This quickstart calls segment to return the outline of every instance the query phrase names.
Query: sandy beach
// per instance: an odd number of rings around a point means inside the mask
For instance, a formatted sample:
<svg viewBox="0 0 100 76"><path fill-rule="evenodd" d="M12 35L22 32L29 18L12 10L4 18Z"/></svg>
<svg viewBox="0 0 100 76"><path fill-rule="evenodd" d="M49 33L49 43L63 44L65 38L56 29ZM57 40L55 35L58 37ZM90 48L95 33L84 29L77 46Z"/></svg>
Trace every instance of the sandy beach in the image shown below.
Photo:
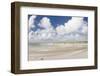
<svg viewBox="0 0 100 76"><path fill-rule="evenodd" d="M29 45L29 48L28 51L29 49L28 53L29 51L28 56L29 61L36 60L50 60L65 59L74 59L87 58L88 56L88 47L87 42L82 42L78 43L48 43L34 44Z"/></svg>

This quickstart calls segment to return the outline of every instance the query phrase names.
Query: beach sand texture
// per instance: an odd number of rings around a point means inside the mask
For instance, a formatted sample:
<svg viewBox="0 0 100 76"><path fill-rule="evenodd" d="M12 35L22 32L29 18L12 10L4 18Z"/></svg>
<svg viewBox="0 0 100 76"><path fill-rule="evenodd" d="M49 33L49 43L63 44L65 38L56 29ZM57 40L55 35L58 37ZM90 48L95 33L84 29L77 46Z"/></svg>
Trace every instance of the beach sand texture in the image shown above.
<svg viewBox="0 0 100 76"><path fill-rule="evenodd" d="M65 42L67 43L48 43L34 44L29 45L28 52L28 59L29 61L38 60L51 60L66 59L75 59L88 58L88 45L87 44L89 43L85 42L73 43L69 43Z"/></svg>

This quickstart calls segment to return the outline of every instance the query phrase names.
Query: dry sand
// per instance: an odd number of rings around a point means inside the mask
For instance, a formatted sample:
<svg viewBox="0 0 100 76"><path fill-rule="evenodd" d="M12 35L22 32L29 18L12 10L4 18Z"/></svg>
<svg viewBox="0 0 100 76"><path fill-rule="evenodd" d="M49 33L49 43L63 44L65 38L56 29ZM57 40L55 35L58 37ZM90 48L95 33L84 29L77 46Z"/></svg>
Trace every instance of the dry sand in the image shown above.
<svg viewBox="0 0 100 76"><path fill-rule="evenodd" d="M56 43L52 44L54 43L46 44L48 43L36 45L29 45L29 53L28 58L30 61L35 60L49 60L64 59L74 59L87 58L88 56L88 50L87 43L83 43L85 42L81 43Z"/></svg>

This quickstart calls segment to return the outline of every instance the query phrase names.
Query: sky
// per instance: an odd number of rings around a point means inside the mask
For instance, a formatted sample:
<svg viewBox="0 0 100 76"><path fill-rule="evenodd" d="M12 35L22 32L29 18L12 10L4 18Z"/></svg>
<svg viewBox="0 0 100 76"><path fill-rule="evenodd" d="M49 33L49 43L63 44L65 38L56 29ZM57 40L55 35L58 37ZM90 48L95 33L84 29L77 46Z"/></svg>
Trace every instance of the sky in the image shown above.
<svg viewBox="0 0 100 76"><path fill-rule="evenodd" d="M59 41L57 42L62 41L87 41L88 33L88 17L72 16L61 16L45 15L28 15L28 32L29 42L37 42L48 41L46 42L53 41Z"/></svg>

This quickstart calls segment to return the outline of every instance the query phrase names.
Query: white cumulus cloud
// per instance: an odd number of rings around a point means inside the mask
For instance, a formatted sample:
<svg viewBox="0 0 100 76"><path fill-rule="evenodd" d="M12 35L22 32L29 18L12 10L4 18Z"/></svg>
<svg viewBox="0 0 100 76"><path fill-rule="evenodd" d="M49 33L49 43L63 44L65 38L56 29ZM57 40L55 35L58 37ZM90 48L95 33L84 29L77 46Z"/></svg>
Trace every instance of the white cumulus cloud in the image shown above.
<svg viewBox="0 0 100 76"><path fill-rule="evenodd" d="M30 41L32 39L34 38L34 32L32 31L30 31L28 35L30 36L28 36Z"/></svg>
<svg viewBox="0 0 100 76"><path fill-rule="evenodd" d="M30 17L28 23L29 27L29 31L32 27L33 28L36 26L34 24L36 17L37 16L33 15L31 16Z"/></svg>
<svg viewBox="0 0 100 76"><path fill-rule="evenodd" d="M45 29L39 29L36 31L35 32L35 37L37 37L36 41L37 40L40 40L51 39L55 33L55 32L52 25L51 26L51 22L49 18L47 17L43 17L40 21L38 25L40 27Z"/></svg>
<svg viewBox="0 0 100 76"><path fill-rule="evenodd" d="M46 17L43 17L40 21L38 25L40 27L42 28L40 28L35 31L33 31L29 32L29 41L32 42L37 41L37 42L45 40L54 40L55 39L59 41L60 40L86 40L88 29L88 24L86 21L85 22L83 17L71 17L73 18L69 20L69 21L57 26L58 27L54 28L51 22L50 18ZM29 24L31 28L36 26L34 24L34 23L36 16L31 16L29 20ZM80 33L84 34L84 36L80 35ZM81 30L78 29L81 28ZM43 28L45 29L40 29Z"/></svg>
<svg viewBox="0 0 100 76"><path fill-rule="evenodd" d="M40 29L40 28L35 31L34 30L34 34L30 32L30 39L29 39L31 42L35 40L36 41L37 41L41 40L39 41L43 40L50 39L55 35L55 31L52 25L51 26L51 22L49 18L47 17L43 17L40 21L38 25L40 27L45 29ZM35 38L33 38L34 35Z"/></svg>
<svg viewBox="0 0 100 76"><path fill-rule="evenodd" d="M88 32L88 25L86 21L84 21L81 32L84 34L87 34Z"/></svg>
<svg viewBox="0 0 100 76"><path fill-rule="evenodd" d="M65 30L65 26L64 25L60 25L56 28L57 34L62 35L66 33Z"/></svg>
<svg viewBox="0 0 100 76"><path fill-rule="evenodd" d="M88 29L87 22L83 20L83 17L72 17L72 19L65 23L63 24L65 25L60 25L56 27L56 30L58 34L65 34L74 33L78 31L80 27L81 29L82 27L82 31L80 32L85 33L86 33Z"/></svg>
<svg viewBox="0 0 100 76"><path fill-rule="evenodd" d="M39 25L38 23L39 27L41 27L47 29L45 28L50 28L51 27L51 23L49 18L47 17L43 17L40 21Z"/></svg>
<svg viewBox="0 0 100 76"><path fill-rule="evenodd" d="M65 24L65 29L66 33L71 33L77 31L81 26L83 22L83 17L71 17L73 18L66 23Z"/></svg>
<svg viewBox="0 0 100 76"><path fill-rule="evenodd" d="M86 21L85 22L83 17L72 17L72 19L71 19L67 22L64 23L64 25L60 25L56 27L56 31L59 36L60 34L62 38L62 35L66 35L64 37L69 40L72 39L73 40L77 40L75 39L79 40L77 39L82 40L86 39L88 30L88 24ZM81 34L80 33L85 35L83 36L84 35L79 35ZM81 29L81 30L78 29L82 28Z"/></svg>
<svg viewBox="0 0 100 76"><path fill-rule="evenodd" d="M87 34L88 30L88 27L87 26L83 26L82 31L83 34Z"/></svg>

